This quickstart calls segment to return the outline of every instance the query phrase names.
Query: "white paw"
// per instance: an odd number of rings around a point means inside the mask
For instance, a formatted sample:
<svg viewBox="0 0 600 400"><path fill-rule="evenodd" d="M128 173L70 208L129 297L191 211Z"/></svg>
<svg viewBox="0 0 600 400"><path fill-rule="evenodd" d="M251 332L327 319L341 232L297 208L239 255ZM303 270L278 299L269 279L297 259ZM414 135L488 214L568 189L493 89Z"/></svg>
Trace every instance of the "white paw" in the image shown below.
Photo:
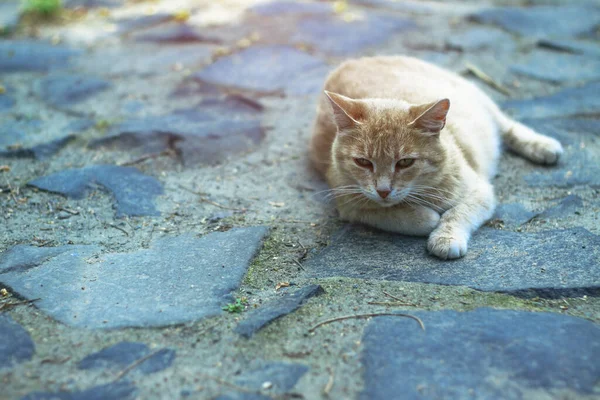
<svg viewBox="0 0 600 400"><path fill-rule="evenodd" d="M450 234L446 233L435 232L428 238L427 248L430 253L442 259L454 259L462 257L467 253L468 235L457 233Z"/></svg>
<svg viewBox="0 0 600 400"><path fill-rule="evenodd" d="M543 137L543 141L541 138L539 141L532 143L530 149L529 154L532 161L542 164L547 164L549 165L556 164L563 152L563 148L561 144L556 140L552 138L547 137Z"/></svg>

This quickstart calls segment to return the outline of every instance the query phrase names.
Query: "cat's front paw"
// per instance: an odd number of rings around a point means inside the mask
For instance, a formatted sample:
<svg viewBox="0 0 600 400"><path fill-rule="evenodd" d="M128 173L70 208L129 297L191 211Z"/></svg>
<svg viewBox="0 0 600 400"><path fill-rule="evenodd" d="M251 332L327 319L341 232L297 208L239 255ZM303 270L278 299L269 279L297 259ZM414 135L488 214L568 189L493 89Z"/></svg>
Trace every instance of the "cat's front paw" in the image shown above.
<svg viewBox="0 0 600 400"><path fill-rule="evenodd" d="M428 240L427 247L430 253L442 259L454 259L462 257L467 253L468 236L461 233L455 233L433 232Z"/></svg>
<svg viewBox="0 0 600 400"><path fill-rule="evenodd" d="M563 148L561 144L556 140L552 138L543 136L541 139L535 142L530 145L529 154L530 158L535 162L541 164L552 165L557 163L559 159L563 152Z"/></svg>

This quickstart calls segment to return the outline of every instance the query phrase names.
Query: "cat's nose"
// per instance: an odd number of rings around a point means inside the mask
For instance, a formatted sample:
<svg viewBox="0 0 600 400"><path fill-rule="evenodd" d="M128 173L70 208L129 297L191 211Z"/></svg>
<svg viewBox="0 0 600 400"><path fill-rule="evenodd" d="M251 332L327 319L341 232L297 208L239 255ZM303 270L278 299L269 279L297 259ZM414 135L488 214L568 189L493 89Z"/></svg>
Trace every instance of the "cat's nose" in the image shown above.
<svg viewBox="0 0 600 400"><path fill-rule="evenodd" d="M378 193L380 197L384 199L388 197L388 196L391 192L391 190L387 190L387 189L385 190L377 190L377 194Z"/></svg>

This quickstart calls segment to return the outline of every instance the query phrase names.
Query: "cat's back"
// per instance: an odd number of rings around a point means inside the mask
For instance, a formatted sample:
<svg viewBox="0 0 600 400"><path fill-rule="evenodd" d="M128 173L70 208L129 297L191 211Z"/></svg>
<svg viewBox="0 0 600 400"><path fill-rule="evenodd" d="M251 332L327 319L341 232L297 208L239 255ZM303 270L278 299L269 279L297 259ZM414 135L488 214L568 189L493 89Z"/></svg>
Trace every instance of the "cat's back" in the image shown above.
<svg viewBox="0 0 600 400"><path fill-rule="evenodd" d="M410 103L420 104L437 100L444 97L450 98L454 109L458 107L462 108L471 95L480 95L479 90L471 83L459 76L427 62L408 56L379 56L354 59L345 62L330 74L325 85L325 89L357 99L366 98L394 98L404 100Z"/></svg>

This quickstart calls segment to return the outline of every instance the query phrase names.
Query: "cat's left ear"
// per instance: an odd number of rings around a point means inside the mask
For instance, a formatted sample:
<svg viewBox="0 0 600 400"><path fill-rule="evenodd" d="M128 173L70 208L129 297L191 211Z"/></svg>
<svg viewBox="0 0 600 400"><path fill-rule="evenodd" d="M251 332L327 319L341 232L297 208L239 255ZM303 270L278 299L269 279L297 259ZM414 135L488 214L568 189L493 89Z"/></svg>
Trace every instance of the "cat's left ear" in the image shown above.
<svg viewBox="0 0 600 400"><path fill-rule="evenodd" d="M336 93L327 91L325 90L324 92L331 104L333 112L334 120L340 131L354 128L361 124L360 120L364 119L364 106L358 101Z"/></svg>
<svg viewBox="0 0 600 400"><path fill-rule="evenodd" d="M450 105L450 101L447 98L428 104L411 107L410 113L418 116L408 125L429 133L438 134L444 127L446 122L446 118Z"/></svg>

